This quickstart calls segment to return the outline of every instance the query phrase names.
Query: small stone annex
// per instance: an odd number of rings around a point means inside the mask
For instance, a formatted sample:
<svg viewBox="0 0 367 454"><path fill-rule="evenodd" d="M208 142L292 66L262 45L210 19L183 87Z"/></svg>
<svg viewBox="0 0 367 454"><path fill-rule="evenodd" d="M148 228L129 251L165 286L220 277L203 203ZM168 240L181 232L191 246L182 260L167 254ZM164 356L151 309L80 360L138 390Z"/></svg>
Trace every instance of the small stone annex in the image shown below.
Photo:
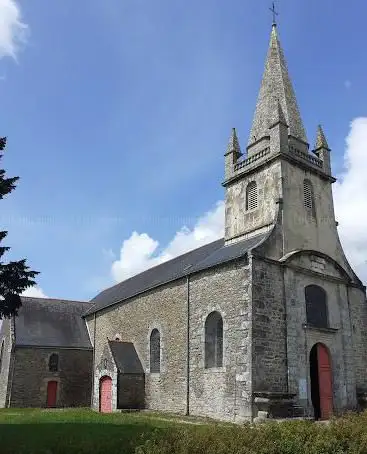
<svg viewBox="0 0 367 454"><path fill-rule="evenodd" d="M318 126L314 149L310 149L278 35L277 26L273 24L264 72L247 147L242 151L234 128L225 155L224 189L225 193L225 233L223 238L161 264L103 291L89 302L24 298L18 317L3 322L0 334L0 405L4 407L43 407L91 406L97 411L108 412L120 409L148 409L209 417L238 423L269 417L311 416L323 420L347 410L362 408L367 397L367 310L365 288L348 263L339 239L334 212L332 191L331 152L322 128Z"/></svg>

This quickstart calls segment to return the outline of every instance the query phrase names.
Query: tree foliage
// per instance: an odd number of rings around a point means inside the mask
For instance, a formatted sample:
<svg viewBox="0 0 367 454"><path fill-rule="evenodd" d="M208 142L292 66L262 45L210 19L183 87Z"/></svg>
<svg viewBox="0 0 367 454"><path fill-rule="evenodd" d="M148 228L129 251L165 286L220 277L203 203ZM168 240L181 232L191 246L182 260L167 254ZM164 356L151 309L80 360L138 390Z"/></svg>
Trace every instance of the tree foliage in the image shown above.
<svg viewBox="0 0 367 454"><path fill-rule="evenodd" d="M5 318L9 318L13 315L17 315L21 302L20 294L26 289L35 285L34 278L40 273L30 270L26 263L26 259L4 263L3 256L10 248L2 245L3 241L6 237L8 232L4 231L0 231L0 319ZM4 169L0 169L0 200L10 193L16 188L16 184L20 177L13 177L7 178L6 173ZM6 137L0 138L0 160L2 159L4 150L6 145Z"/></svg>

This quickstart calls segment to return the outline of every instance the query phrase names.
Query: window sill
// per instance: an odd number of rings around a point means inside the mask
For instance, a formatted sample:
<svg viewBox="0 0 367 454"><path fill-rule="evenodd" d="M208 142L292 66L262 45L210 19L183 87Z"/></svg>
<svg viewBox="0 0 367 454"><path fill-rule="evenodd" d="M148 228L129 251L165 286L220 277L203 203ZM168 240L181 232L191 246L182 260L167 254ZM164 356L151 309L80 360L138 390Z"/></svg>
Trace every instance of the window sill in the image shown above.
<svg viewBox="0 0 367 454"><path fill-rule="evenodd" d="M221 373L226 372L226 367L224 366L220 367L218 367L204 368L204 373L208 374L213 373Z"/></svg>
<svg viewBox="0 0 367 454"><path fill-rule="evenodd" d="M246 209L245 212L244 210L245 214L252 213L256 212L258 209L258 207L250 209Z"/></svg>
<svg viewBox="0 0 367 454"><path fill-rule="evenodd" d="M337 332L338 330L337 328L323 327L318 327L314 325L307 324L303 324L303 327L305 330L316 331L333 334Z"/></svg>

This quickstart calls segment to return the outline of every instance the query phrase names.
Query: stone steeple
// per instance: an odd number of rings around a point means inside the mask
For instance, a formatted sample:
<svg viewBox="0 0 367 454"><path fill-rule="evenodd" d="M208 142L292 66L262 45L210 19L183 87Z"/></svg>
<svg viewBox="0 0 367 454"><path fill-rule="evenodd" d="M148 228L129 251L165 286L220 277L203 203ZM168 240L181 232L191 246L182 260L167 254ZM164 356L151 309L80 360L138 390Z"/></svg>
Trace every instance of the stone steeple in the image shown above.
<svg viewBox="0 0 367 454"><path fill-rule="evenodd" d="M324 148L329 150L328 142L327 141L323 130L321 125L318 125L316 140L315 146L315 150L320 150L318 149Z"/></svg>
<svg viewBox="0 0 367 454"><path fill-rule="evenodd" d="M233 152L234 152L239 156L237 157L241 156L241 152L239 143L237 135L236 130L237 129L233 128L232 129L226 152L226 154Z"/></svg>
<svg viewBox="0 0 367 454"><path fill-rule="evenodd" d="M225 155L225 178L228 178L231 174L233 167L242 155L239 142L235 128L232 128L230 137Z"/></svg>
<svg viewBox="0 0 367 454"><path fill-rule="evenodd" d="M316 156L321 160L323 165L323 169L326 174L331 175L331 170L330 149L323 130L321 126L322 125L318 125L316 138L315 147L313 151Z"/></svg>
<svg viewBox="0 0 367 454"><path fill-rule="evenodd" d="M259 93L251 130L248 145L249 155L252 151L250 147L269 136L269 128L271 125L274 113L274 107L279 102L285 122L288 126L288 134L302 143L307 144L307 138L298 107L293 87L289 76L283 51L280 44L276 24L273 24L271 34L270 43L263 76Z"/></svg>

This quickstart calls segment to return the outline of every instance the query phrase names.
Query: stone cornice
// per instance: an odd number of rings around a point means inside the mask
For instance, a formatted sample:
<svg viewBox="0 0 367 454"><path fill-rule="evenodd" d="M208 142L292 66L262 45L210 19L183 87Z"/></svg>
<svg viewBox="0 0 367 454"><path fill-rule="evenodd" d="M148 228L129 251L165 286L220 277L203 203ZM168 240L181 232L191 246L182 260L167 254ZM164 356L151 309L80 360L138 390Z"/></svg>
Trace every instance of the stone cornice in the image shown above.
<svg viewBox="0 0 367 454"><path fill-rule="evenodd" d="M322 170L310 163L305 161L300 157L292 153L288 152L287 153L279 152L272 155L268 156L264 159L257 161L247 167L243 167L240 172L234 174L229 178L223 182L222 181L222 186L226 187L230 185L247 175L257 172L263 168L268 166L277 160L284 160L296 165L301 168L305 170L310 171L318 175L323 179L332 183L333 183L337 180L330 175L328 175Z"/></svg>
<svg viewBox="0 0 367 454"><path fill-rule="evenodd" d="M325 274L305 268L293 264L285 263L287 262L282 262L276 259L267 258L253 252L250 255L254 258L270 264L274 264L282 267L289 268L301 273L313 276L337 283L341 283L349 287L356 288L364 291L364 288L357 284L353 282L348 281L347 279L329 275Z"/></svg>
<svg viewBox="0 0 367 454"><path fill-rule="evenodd" d="M335 334L338 330L337 328L323 327L319 327L309 324L306 323L302 325L302 326L304 330L316 331L324 333Z"/></svg>

